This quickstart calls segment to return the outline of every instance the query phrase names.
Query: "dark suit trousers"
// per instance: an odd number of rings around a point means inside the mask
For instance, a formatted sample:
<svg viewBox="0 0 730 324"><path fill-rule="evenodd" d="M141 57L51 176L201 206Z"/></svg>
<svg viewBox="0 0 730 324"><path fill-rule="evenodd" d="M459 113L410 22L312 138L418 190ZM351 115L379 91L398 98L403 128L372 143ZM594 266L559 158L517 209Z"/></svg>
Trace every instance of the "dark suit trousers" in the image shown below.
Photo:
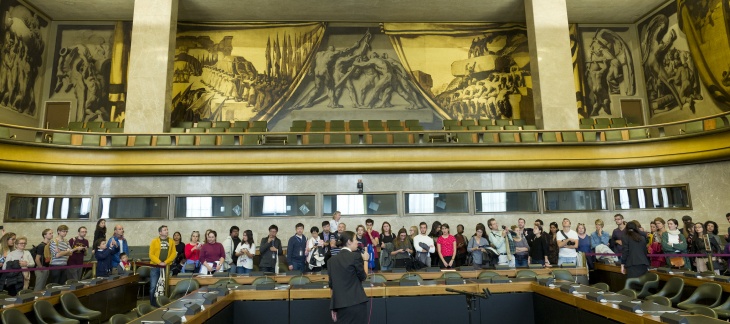
<svg viewBox="0 0 730 324"><path fill-rule="evenodd" d="M336 310L337 314L337 323L356 324L354 323L367 324L369 319L368 308L368 302L362 303L347 307L338 309Z"/></svg>

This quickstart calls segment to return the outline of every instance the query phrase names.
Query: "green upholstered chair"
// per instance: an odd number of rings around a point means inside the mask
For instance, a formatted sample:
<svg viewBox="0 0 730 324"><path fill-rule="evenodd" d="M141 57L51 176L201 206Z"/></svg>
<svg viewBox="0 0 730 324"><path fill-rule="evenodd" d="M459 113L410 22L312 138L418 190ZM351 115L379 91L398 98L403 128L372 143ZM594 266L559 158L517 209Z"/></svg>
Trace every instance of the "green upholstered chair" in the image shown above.
<svg viewBox="0 0 730 324"><path fill-rule="evenodd" d="M163 295L159 295L161 296L156 296L157 305L164 306L169 304L173 301L171 299Z"/></svg>
<svg viewBox="0 0 730 324"><path fill-rule="evenodd" d="M198 121L196 126L194 127L199 128L203 128L205 129L213 127L213 122L211 121Z"/></svg>
<svg viewBox="0 0 730 324"><path fill-rule="evenodd" d="M557 134L554 132L543 132L542 135L542 142L548 142L553 143L557 142Z"/></svg>
<svg viewBox="0 0 730 324"><path fill-rule="evenodd" d="M503 130L503 126L493 125L487 125L486 128L486 130L494 131L498 131Z"/></svg>
<svg viewBox="0 0 730 324"><path fill-rule="evenodd" d="M11 135L10 129L6 127L0 127L0 139L12 139L16 138L16 135Z"/></svg>
<svg viewBox="0 0 730 324"><path fill-rule="evenodd" d="M247 146L258 145L260 144L260 137L261 136L257 135L243 134L245 135L241 135L241 145Z"/></svg>
<svg viewBox="0 0 730 324"><path fill-rule="evenodd" d="M610 291L610 288L608 284L601 282L591 285L591 287L599 289L606 292Z"/></svg>
<svg viewBox="0 0 730 324"><path fill-rule="evenodd" d="M155 310L156 308L150 304L148 303L142 303L141 305L140 303L136 309L136 312L139 317L141 317Z"/></svg>
<svg viewBox="0 0 730 324"><path fill-rule="evenodd" d="M28 319L23 312L15 308L6 308L2 313L2 323L23 324L32 324Z"/></svg>
<svg viewBox="0 0 730 324"><path fill-rule="evenodd" d="M176 300L184 296L189 293L199 289L199 283L194 279L185 279L178 282L170 293L169 298L172 300Z"/></svg>
<svg viewBox="0 0 730 324"><path fill-rule="evenodd" d="M199 134L204 133L206 133L207 128L196 127L194 128L189 129L189 133Z"/></svg>
<svg viewBox="0 0 730 324"><path fill-rule="evenodd" d="M305 120L293 120L291 126L289 127L296 128L301 128L306 129L307 125L307 121Z"/></svg>
<svg viewBox="0 0 730 324"><path fill-rule="evenodd" d="M648 272L643 275L637 278L630 278L626 279L625 289L631 289L637 292L637 297L642 299L650 295L655 291L658 290L659 284L659 278L657 274L650 272Z"/></svg>
<svg viewBox="0 0 730 324"><path fill-rule="evenodd" d="M348 130L351 131L364 131L365 129L363 120L350 120L348 123Z"/></svg>
<svg viewBox="0 0 730 324"><path fill-rule="evenodd" d="M629 138L630 140L641 139L645 139L649 137L648 129L642 129L644 128L640 129L629 129L628 134L629 134Z"/></svg>
<svg viewBox="0 0 730 324"><path fill-rule="evenodd" d="M478 275L478 279L482 279L489 278L496 276L499 276L499 274L495 272L491 271L483 271Z"/></svg>
<svg viewBox="0 0 730 324"><path fill-rule="evenodd" d="M241 133L245 132L245 129L241 127L231 127L227 129L228 134L229 133Z"/></svg>
<svg viewBox="0 0 730 324"><path fill-rule="evenodd" d="M510 125L506 125L505 127L504 125L504 130L511 130L513 131L522 130L521 126Z"/></svg>
<svg viewBox="0 0 730 324"><path fill-rule="evenodd" d="M574 132L561 132L562 142L578 142L578 138L576 133Z"/></svg>
<svg viewBox="0 0 730 324"><path fill-rule="evenodd" d="M636 291L635 291L631 289L623 289L617 292L617 294L619 294L624 295L631 298L636 299L637 297Z"/></svg>
<svg viewBox="0 0 730 324"><path fill-rule="evenodd" d="M505 126L510 125L510 122L512 122L508 119L496 119L495 121L495 125L500 126Z"/></svg>
<svg viewBox="0 0 730 324"><path fill-rule="evenodd" d="M528 143L533 142L537 142L537 133L521 133L519 134L520 138L520 141L523 142Z"/></svg>
<svg viewBox="0 0 730 324"><path fill-rule="evenodd" d="M90 128L86 131L93 133L107 133L107 128Z"/></svg>
<svg viewBox="0 0 730 324"><path fill-rule="evenodd" d="M653 296L646 296L645 300L654 302L655 303L660 305L667 306L671 307L672 305L671 299L670 301L669 298L662 296L657 296L651 295Z"/></svg>
<svg viewBox="0 0 730 324"><path fill-rule="evenodd" d="M580 124L579 127L579 129L592 129L594 128L593 126L595 125Z"/></svg>
<svg viewBox="0 0 730 324"><path fill-rule="evenodd" d="M607 142L614 141L621 141L623 140L622 133L621 131L606 131L605 133L605 137Z"/></svg>
<svg viewBox="0 0 730 324"><path fill-rule="evenodd" d="M371 144L388 144L388 139L387 134L382 133L380 134L370 134L371 140Z"/></svg>
<svg viewBox="0 0 730 324"><path fill-rule="evenodd" d="M478 125L483 126L489 126L494 125L494 123L492 119L479 119L478 121Z"/></svg>
<svg viewBox="0 0 730 324"><path fill-rule="evenodd" d="M99 121L90 121L86 123L85 128L102 128L102 126L103 122Z"/></svg>
<svg viewBox="0 0 730 324"><path fill-rule="evenodd" d="M200 136L199 137L199 146L212 146L216 145L216 140L217 136L207 135L209 136L202 135Z"/></svg>
<svg viewBox="0 0 730 324"><path fill-rule="evenodd" d="M610 119L608 118L596 118L595 120L595 124L598 125L610 125Z"/></svg>
<svg viewBox="0 0 730 324"><path fill-rule="evenodd" d="M716 313L718 317L725 320L730 319L730 298L727 298L725 302L722 304L718 306L713 308L713 309Z"/></svg>
<svg viewBox="0 0 730 324"><path fill-rule="evenodd" d="M247 129L249 128L249 121L234 121L233 126L234 127L238 128Z"/></svg>
<svg viewBox="0 0 730 324"><path fill-rule="evenodd" d="M312 120L310 124L310 128L315 129L320 129L324 130L326 127L326 121L324 120Z"/></svg>
<svg viewBox="0 0 730 324"><path fill-rule="evenodd" d="M464 277L459 273L458 272L446 271L448 272L444 272L440 278L443 279L461 279Z"/></svg>
<svg viewBox="0 0 730 324"><path fill-rule="evenodd" d="M51 138L52 143L55 144L66 145L70 145L71 143L71 134L67 133L54 133Z"/></svg>
<svg viewBox="0 0 730 324"><path fill-rule="evenodd" d="M388 129L391 129L393 127L404 127L404 126L401 120L386 120L386 125Z"/></svg>
<svg viewBox="0 0 730 324"><path fill-rule="evenodd" d="M664 285L660 291L655 294L646 297L645 299L654 296L659 296L668 298L673 304L679 303L681 299L684 286L684 282L682 278L674 277L668 280Z"/></svg>
<svg viewBox="0 0 730 324"><path fill-rule="evenodd" d="M590 118L581 118L580 121L580 125L591 125L595 124L595 123L594 119Z"/></svg>
<svg viewBox="0 0 730 324"><path fill-rule="evenodd" d="M111 133L124 133L124 128L120 128L116 127L118 128L107 128L108 132Z"/></svg>
<svg viewBox="0 0 730 324"><path fill-rule="evenodd" d="M152 136L146 135L142 135L140 136L136 136L134 146L151 146ZM169 141L170 136L159 136L162 137L167 137Z"/></svg>
<svg viewBox="0 0 730 324"><path fill-rule="evenodd" d="M172 127L171 129L170 127L169 133L185 133L185 128L176 127Z"/></svg>
<svg viewBox="0 0 730 324"><path fill-rule="evenodd" d="M227 128L221 127L212 127L208 129L208 133L224 133L226 129Z"/></svg>
<svg viewBox="0 0 730 324"><path fill-rule="evenodd" d="M678 308L686 310L699 306L703 306L712 308L720 305L723 289L718 283L703 283L685 300L677 304Z"/></svg>
<svg viewBox="0 0 730 324"><path fill-rule="evenodd" d="M100 142L101 136L99 135L83 135L82 138L82 146L100 146Z"/></svg>
<svg viewBox="0 0 730 324"><path fill-rule="evenodd" d="M342 145L347 144L346 140L349 135L344 134L332 133L330 134L329 135L329 144Z"/></svg>
<svg viewBox="0 0 730 324"><path fill-rule="evenodd" d="M267 132L268 129L267 128L255 127L251 127L249 128L248 128L247 132L253 132L260 133Z"/></svg>
<svg viewBox="0 0 730 324"><path fill-rule="evenodd" d="M33 305L33 309L38 323L43 324L77 324L80 322L77 320L65 317L58 313L52 304L46 300L37 300Z"/></svg>
<svg viewBox="0 0 730 324"><path fill-rule="evenodd" d="M273 279L269 277L258 277L260 278L256 278L252 283L253 286L255 286L259 284L270 284L275 283L277 282Z"/></svg>
<svg viewBox="0 0 730 324"><path fill-rule="evenodd" d="M393 144L411 144L411 134L405 133L396 133L392 135L393 137Z"/></svg>
<svg viewBox="0 0 730 324"><path fill-rule="evenodd" d="M531 270L518 270L516 274L516 278L536 278L538 274Z"/></svg>
<svg viewBox="0 0 730 324"><path fill-rule="evenodd" d="M123 147L128 145L128 136L116 135L118 136L111 136L111 146L116 147Z"/></svg>
<svg viewBox="0 0 730 324"><path fill-rule="evenodd" d="M251 125L251 127L256 128L260 128L266 130L264 131L268 131L268 125L267 121L253 121Z"/></svg>
<svg viewBox="0 0 730 324"><path fill-rule="evenodd" d="M406 130L404 126L392 126L387 129L390 131L404 131Z"/></svg>
<svg viewBox="0 0 730 324"><path fill-rule="evenodd" d="M330 123L330 131L334 132L338 132L345 131L345 124L344 120L331 120Z"/></svg>
<svg viewBox="0 0 730 324"><path fill-rule="evenodd" d="M611 128L610 125L611 124L595 124L594 126L593 124L593 129L607 129Z"/></svg>
<svg viewBox="0 0 730 324"><path fill-rule="evenodd" d="M320 145L324 144L324 134L306 134L305 136L307 140L307 145Z"/></svg>
<svg viewBox="0 0 730 324"><path fill-rule="evenodd" d="M127 316L128 315L120 314L114 314L109 320L109 324L125 324L132 321L134 319Z"/></svg>
<svg viewBox="0 0 730 324"><path fill-rule="evenodd" d="M625 118L611 118L611 127L614 128L622 128L627 126L627 123Z"/></svg>
<svg viewBox="0 0 730 324"><path fill-rule="evenodd" d="M79 122L73 121L75 122L69 122L68 127L70 129L78 129L85 128L83 122Z"/></svg>
<svg viewBox="0 0 730 324"><path fill-rule="evenodd" d="M509 132L511 133L499 133L499 139L500 143L515 143L515 133Z"/></svg>
<svg viewBox="0 0 730 324"><path fill-rule="evenodd" d="M525 120L523 119L512 119L512 125L517 126L525 126L526 124Z"/></svg>
<svg viewBox="0 0 730 324"><path fill-rule="evenodd" d="M410 129L410 128L418 126L422 126L421 125L419 120L405 120L405 126Z"/></svg>
<svg viewBox="0 0 730 324"><path fill-rule="evenodd" d="M459 126L459 121L457 120L443 120L442 122L443 128L444 130L448 130L453 126Z"/></svg>
<svg viewBox="0 0 730 324"><path fill-rule="evenodd" d="M182 121L177 124L176 127L185 129L186 128L193 128L194 124L192 121Z"/></svg>
<svg viewBox="0 0 730 324"><path fill-rule="evenodd" d="M477 121L473 119L464 119L466 120L461 120L460 123L461 126L473 126L477 125Z"/></svg>
<svg viewBox="0 0 730 324"><path fill-rule="evenodd" d="M423 131L424 129L424 127L419 125L417 126L412 126L408 127L408 130L413 131Z"/></svg>
<svg viewBox="0 0 730 324"><path fill-rule="evenodd" d="M573 276L569 271L560 269L556 269L551 272L552 276L556 279L560 280L564 280L573 282L576 280Z"/></svg>
<svg viewBox="0 0 730 324"><path fill-rule="evenodd" d="M685 128L680 131L683 133L688 134L699 133L704 131L704 122L700 120L701 121L695 121L687 123L685 123L684 127Z"/></svg>
<svg viewBox="0 0 730 324"><path fill-rule="evenodd" d="M83 305L75 294L71 293L66 293L60 296L61 307L65 316L76 320L83 321L87 323L93 321L98 318L103 314L99 311L93 310L88 308Z"/></svg>
<svg viewBox="0 0 730 324"><path fill-rule="evenodd" d="M382 120L368 120L367 124L368 130L373 131L380 131L385 130Z"/></svg>
<svg viewBox="0 0 730 324"><path fill-rule="evenodd" d="M290 285L303 285L311 282L311 279L305 276L296 276L292 278L291 279L289 282Z"/></svg>
<svg viewBox="0 0 730 324"><path fill-rule="evenodd" d="M594 142L596 141L598 137L597 138L596 132L582 132L583 138L583 142Z"/></svg>
<svg viewBox="0 0 730 324"><path fill-rule="evenodd" d="M197 136L191 135L182 135L178 136L177 146L191 146L195 145L195 137Z"/></svg>
<svg viewBox="0 0 730 324"><path fill-rule="evenodd" d="M688 312L694 315L701 315L717 319L718 315L714 309L712 308L707 307L703 306L697 306L687 310L687 313Z"/></svg>

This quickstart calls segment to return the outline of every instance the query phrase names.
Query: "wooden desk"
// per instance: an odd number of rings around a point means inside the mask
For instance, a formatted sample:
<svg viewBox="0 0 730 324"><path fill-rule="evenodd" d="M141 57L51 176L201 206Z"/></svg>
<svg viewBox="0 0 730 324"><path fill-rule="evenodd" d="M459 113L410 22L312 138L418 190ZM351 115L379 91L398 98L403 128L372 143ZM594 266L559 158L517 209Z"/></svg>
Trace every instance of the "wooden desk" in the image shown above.
<svg viewBox="0 0 730 324"><path fill-rule="evenodd" d="M70 292L77 296L84 305L88 308L102 312L101 322L105 321L113 315L119 313L125 313L131 311L136 305L137 282L139 281L139 275L131 275L126 277L122 277L118 279L101 283L97 285L93 285L74 290L63 291L58 295L47 297L40 297L35 300L45 300L54 305L59 304L61 295ZM24 313L32 313L34 301L15 305L9 305L4 308L0 309L0 314L3 309L14 308L19 310ZM115 293L111 297L104 294L118 288L120 289L121 296ZM124 288L128 285L134 285L133 289Z"/></svg>
<svg viewBox="0 0 730 324"><path fill-rule="evenodd" d="M256 276L254 277L243 276L225 277L202 276L191 277L196 280L200 286L212 285L221 280L225 280L229 279L234 281L237 283L245 285L250 285L256 279L261 277ZM279 275L266 277L273 279L278 283L287 284L295 276ZM303 276L310 278L311 281L328 281L328 275L314 274L307 274ZM175 286L181 280L192 279L190 278L171 277L169 280L169 286Z"/></svg>

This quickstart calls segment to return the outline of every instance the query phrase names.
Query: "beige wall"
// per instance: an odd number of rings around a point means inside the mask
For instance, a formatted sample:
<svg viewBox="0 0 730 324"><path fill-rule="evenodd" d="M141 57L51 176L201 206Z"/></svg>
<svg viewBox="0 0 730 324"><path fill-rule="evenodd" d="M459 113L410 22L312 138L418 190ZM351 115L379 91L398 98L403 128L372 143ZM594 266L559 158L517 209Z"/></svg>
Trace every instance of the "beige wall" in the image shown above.
<svg viewBox="0 0 730 324"><path fill-rule="evenodd" d="M721 231L728 227L724 215L730 211L726 194L730 188L729 161L694 165L626 170L466 173L354 174L247 176L143 177L80 177L1 174L0 179L0 206L6 206L7 193L54 195L93 195L96 201L99 195L132 195L187 194L191 195L265 193L355 193L357 180L363 178L365 193L386 192L447 192L451 191L550 188L579 188L643 186L689 183L693 210L661 211L622 211L627 219L637 219L643 224L656 217L675 218L688 214L701 221L713 220L719 223ZM246 211L245 217L237 219L216 220L110 221L108 225L123 224L132 245L146 245L156 234L156 227L167 223L171 232L181 231L186 242L191 231L212 228L225 238L231 225L237 225L243 229L251 229L258 242L271 223L278 224L281 238L292 236L296 222L303 222L307 230L312 226L319 226L329 216L320 216L301 218L249 218ZM430 223L437 220L453 225L464 224L469 234L477 223L487 221L492 215L463 215L457 216L375 216L376 228L387 219L395 229L417 225L421 220ZM516 224L518 217L524 217L530 222L539 217L546 223L568 217L575 224L579 222L592 224L597 217L603 219L611 230L614 226L610 222L615 211L606 212L538 214L495 214L500 224ZM29 236L32 243L41 239L40 234L44 228L55 228L62 222L4 223L6 230ZM357 224L363 224L365 217L343 217L343 221L353 230ZM95 221L68 221L73 233L78 226L94 227ZM317 215L321 215L321 206L317 207ZM316 200L321 204L321 194Z"/></svg>

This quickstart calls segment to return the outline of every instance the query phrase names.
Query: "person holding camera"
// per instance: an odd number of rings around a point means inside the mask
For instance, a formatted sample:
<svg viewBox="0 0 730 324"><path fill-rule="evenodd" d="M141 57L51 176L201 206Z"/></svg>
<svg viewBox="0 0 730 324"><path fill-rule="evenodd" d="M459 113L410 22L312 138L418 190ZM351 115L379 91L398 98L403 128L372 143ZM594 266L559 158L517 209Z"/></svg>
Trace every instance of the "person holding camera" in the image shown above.
<svg viewBox="0 0 730 324"><path fill-rule="evenodd" d="M576 248L578 247L579 237L577 233L571 229L571 224L570 219L564 218L562 223L563 229L557 232L557 241L559 249L558 258L558 266L564 263L576 263L577 259L577 253Z"/></svg>
<svg viewBox="0 0 730 324"><path fill-rule="evenodd" d="M489 242L484 236L484 231L483 227L477 227L475 234L469 241L468 244L467 249L472 256L472 264L475 269L482 269L484 261L483 258L483 253L485 253L488 246L489 248Z"/></svg>

